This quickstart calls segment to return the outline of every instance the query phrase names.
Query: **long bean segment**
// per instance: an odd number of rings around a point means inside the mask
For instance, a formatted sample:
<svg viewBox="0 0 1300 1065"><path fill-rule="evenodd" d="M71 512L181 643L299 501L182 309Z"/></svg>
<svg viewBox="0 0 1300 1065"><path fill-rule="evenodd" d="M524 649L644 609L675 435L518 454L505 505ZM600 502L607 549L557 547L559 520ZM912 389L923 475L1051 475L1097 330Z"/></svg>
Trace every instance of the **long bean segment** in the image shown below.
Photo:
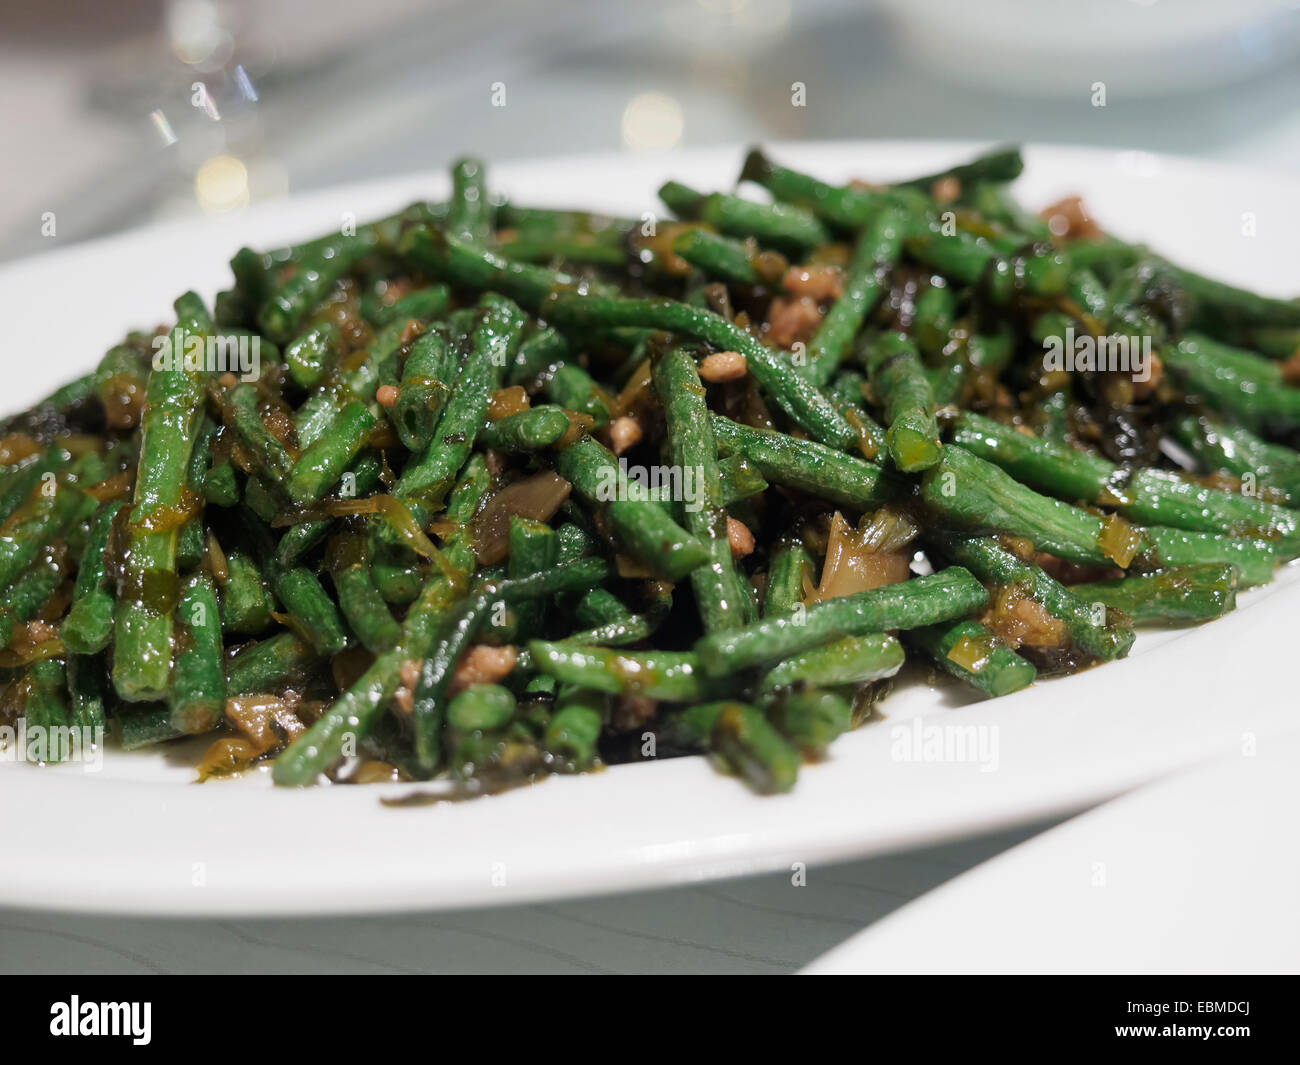
<svg viewBox="0 0 1300 1065"><path fill-rule="evenodd" d="M473 552L464 526L481 501L486 485L482 463L470 463L449 500L448 517L462 526L443 551L455 571L431 577L406 616L398 646L381 654L311 727L276 760L273 772L276 784L295 786L308 785L347 754L356 754L358 743L373 730L402 681L401 672L404 661L419 662L436 650L453 606L464 597L466 577L473 564Z"/></svg>
<svg viewBox="0 0 1300 1065"><path fill-rule="evenodd" d="M326 656L341 652L348 643L348 630L337 607L315 575L305 568L299 567L280 574L275 581L275 592L291 619L295 628L311 642L319 654Z"/></svg>
<svg viewBox="0 0 1300 1065"><path fill-rule="evenodd" d="M376 424L376 419L365 404L354 401L344 407L328 434L321 437L298 457L287 477L287 492L292 501L303 506L316 502L332 489L366 443Z"/></svg>
<svg viewBox="0 0 1300 1065"><path fill-rule="evenodd" d="M1135 635L1122 616L1114 616L1104 608L1096 610L1091 603L1054 579L1038 566L1025 562L993 538L979 537L967 539L943 537L939 544L941 553L955 563L965 567L982 581L998 589L1000 594L996 602L1000 627L1025 647L1051 653L1071 644L1085 655L1106 660L1127 656ZM1001 619L1007 615L1013 616L1028 611L1027 624L1019 625L1013 620L1001 625ZM1025 600L1041 608L1041 615L1023 606Z"/></svg>
<svg viewBox="0 0 1300 1065"><path fill-rule="evenodd" d="M888 277L900 254L906 218L898 209L886 208L879 213L862 233L845 276L843 293L827 313L809 343L807 374L818 384L824 386L846 356L867 315L883 293Z"/></svg>
<svg viewBox="0 0 1300 1065"><path fill-rule="evenodd" d="M172 725L179 731L187 733L209 732L220 719L226 695L220 615L212 581L204 574L195 574L186 581L177 609L178 647L170 702Z"/></svg>
<svg viewBox="0 0 1300 1065"><path fill-rule="evenodd" d="M1190 451L1210 472L1228 474L1240 479L1243 493L1270 490L1281 495L1282 499L1291 506L1300 505L1300 453L1282 445L1268 442L1246 428L1190 414L1176 416L1170 425L1171 436Z"/></svg>
<svg viewBox="0 0 1300 1065"><path fill-rule="evenodd" d="M264 333L276 343L284 343L292 339L295 332L311 309L322 301L333 286L359 257L376 246L376 233L372 230L362 230L351 236L342 235L303 255L291 274L269 294L258 315L258 322Z"/></svg>
<svg viewBox="0 0 1300 1065"><path fill-rule="evenodd" d="M65 664L57 660L45 659L32 663L27 672L27 699L25 709L26 720L34 735L44 742L37 745L37 756L40 761L54 763L62 761L72 753L70 746L71 737L68 733L68 707L65 693L67 684Z"/></svg>
<svg viewBox="0 0 1300 1065"><path fill-rule="evenodd" d="M573 561L523 578L489 583L461 603L446 621L440 645L424 660L413 695L412 723L416 758L425 771L433 771L444 756L442 733L445 724L446 704L455 666L474 638L487 622L497 604L515 606L559 593L588 588L608 576L608 565L601 559L590 558ZM537 657L529 645L535 662Z"/></svg>
<svg viewBox="0 0 1300 1065"><path fill-rule="evenodd" d="M1083 565L1128 567L1141 546L1140 534L1121 523L1116 525L1083 510L1032 491L995 466L956 445L947 446L941 463L928 470L922 482L921 497L928 505L951 521L973 528L988 528L1032 541L1037 549Z"/></svg>
<svg viewBox="0 0 1300 1065"><path fill-rule="evenodd" d="M283 631L263 641L245 644L226 664L226 691L230 695L273 691L284 686L299 683L319 664L320 659L309 641L291 631Z"/></svg>
<svg viewBox="0 0 1300 1065"><path fill-rule="evenodd" d="M63 553L57 549L47 549L26 572L10 585L6 592L6 603L0 609L0 646L8 646L19 626L28 624L38 617L47 602L63 582L66 575L66 568Z"/></svg>
<svg viewBox="0 0 1300 1065"><path fill-rule="evenodd" d="M721 690L702 675L696 656L690 652L638 652L535 641L529 645L529 650L538 667L561 682L613 694L636 695L676 702L695 701Z"/></svg>
<svg viewBox="0 0 1300 1065"><path fill-rule="evenodd" d="M928 190L937 183L947 180L955 180L963 186L974 185L981 183L1000 183L1012 181L1023 172L1023 158L1018 148L1008 147L993 150L967 163L956 165L941 171L898 183L900 187Z"/></svg>
<svg viewBox="0 0 1300 1065"><path fill-rule="evenodd" d="M767 575L763 611L763 617L773 617L787 613L803 600L806 585L811 587L814 561L811 553L801 541L791 539L780 544L772 556Z"/></svg>
<svg viewBox="0 0 1300 1065"><path fill-rule="evenodd" d="M343 537L333 548L331 573L340 608L349 626L367 650L377 654L390 649L399 641L401 632L374 580L364 536Z"/></svg>
<svg viewBox="0 0 1300 1065"><path fill-rule="evenodd" d="M1162 624L1170 622L1199 622L1218 617L1235 608L1239 581L1236 566L1210 563L1166 570L1157 573L1072 585L1071 592L1084 599L1122 612L1135 624Z"/></svg>
<svg viewBox="0 0 1300 1065"><path fill-rule="evenodd" d="M985 694L994 697L1008 694L1026 687L1034 681L1037 671L1030 661L1017 654L984 625L972 620L963 620L913 630L907 638L926 650L939 667Z"/></svg>
<svg viewBox="0 0 1300 1065"><path fill-rule="evenodd" d="M314 326L298 336L285 347L284 355L289 371L295 382L305 388L311 388L320 383L337 359L340 340L338 327L334 323L326 322Z"/></svg>
<svg viewBox="0 0 1300 1065"><path fill-rule="evenodd" d="M440 317L447 311L450 300L450 291L446 285L434 284L408 292L388 302L388 291L372 300L362 297L362 312L365 318L377 326L386 326L395 322L402 322L414 319L428 322Z"/></svg>
<svg viewBox="0 0 1300 1065"><path fill-rule="evenodd" d="M289 476L293 468L293 460L282 442L267 429L260 411L260 401L256 387L249 384L240 384L223 395L221 403L227 424L237 435L261 469L278 483Z"/></svg>
<svg viewBox="0 0 1300 1065"><path fill-rule="evenodd" d="M462 158L452 166L453 192L446 225L449 230L466 240L481 243L490 237L492 227L491 211L485 179L485 166L481 161L473 158Z"/></svg>
<svg viewBox="0 0 1300 1065"><path fill-rule="evenodd" d="M552 756L562 759L565 771L576 771L591 767L597 756L597 741L604 726L604 695L593 690L569 686L560 688L555 699L555 710L547 724L543 738L544 747Z"/></svg>
<svg viewBox="0 0 1300 1065"><path fill-rule="evenodd" d="M761 243L799 253L830 242L832 236L811 212L788 204L776 203L766 204L725 193L701 194L677 182L668 182L660 190L660 196L680 217L696 219L732 236L756 238Z"/></svg>
<svg viewBox="0 0 1300 1065"><path fill-rule="evenodd" d="M923 211L926 205L926 197L912 190L900 190L900 194L849 186L835 186L776 163L756 148L747 155L740 177L766 187L779 200L805 207L819 217L843 229L858 230L869 223L879 210L888 206L904 206Z"/></svg>
<svg viewBox="0 0 1300 1065"><path fill-rule="evenodd" d="M519 579L548 571L559 563L560 545L558 534L543 522L514 516L510 521L509 544L510 553L507 571L508 578ZM535 637L542 629L546 614L546 604L538 600L516 605L514 632L526 638Z"/></svg>
<svg viewBox="0 0 1300 1065"><path fill-rule="evenodd" d="M958 420L952 440L972 453L994 463L1021 482L1063 498L1081 500L1109 507L1135 521L1190 530L1263 538L1291 539L1300 527L1300 514L1257 498L1198 485L1175 474L1152 470L1125 471L1101 457L1026 435L984 416L965 411Z"/></svg>
<svg viewBox="0 0 1300 1065"><path fill-rule="evenodd" d="M480 316L471 335L471 346L459 375L454 393L443 411L428 447L420 458L408 466L393 490L399 498L432 509L442 500L473 449L475 441L485 424L491 392L496 388L520 341L524 325L523 313L510 300L489 294L482 299Z"/></svg>
<svg viewBox="0 0 1300 1065"><path fill-rule="evenodd" d="M555 405L590 418L595 429L603 428L610 421L613 398L597 384L588 372L575 364L568 363L558 366L542 387L542 391Z"/></svg>
<svg viewBox="0 0 1300 1065"><path fill-rule="evenodd" d="M400 250L418 266L431 271L450 282L481 291L495 292L513 300L529 310L538 311L547 297L557 290L601 290L602 286L584 284L572 274L533 264L516 262L493 252L480 248L458 236L428 227L414 227L403 238Z"/></svg>
<svg viewBox="0 0 1300 1065"><path fill-rule="evenodd" d="M730 771L743 778L758 792L764 794L787 792L794 786L800 763L799 755L770 723L758 707L733 701L722 701L693 707L679 713L674 720L674 733L683 740L703 747L716 755Z"/></svg>
<svg viewBox="0 0 1300 1065"><path fill-rule="evenodd" d="M987 600L987 592L969 572L957 566L895 585L816 603L806 608L802 616L780 616L767 618L734 632L711 634L697 642L695 651L705 675L714 677L723 676L771 660L788 657L845 636L861 636L886 630L912 628L964 615L980 608Z"/></svg>
<svg viewBox="0 0 1300 1065"><path fill-rule="evenodd" d="M113 634L114 591L110 586L108 567L108 545L114 522L125 505L123 501L109 501L99 507L91 524L78 568L72 603L60 629L60 635L70 652L85 655L101 651L108 646Z"/></svg>
<svg viewBox="0 0 1300 1065"><path fill-rule="evenodd" d="M485 446L500 451L523 453L542 450L558 443L570 430L572 423L569 416L562 407L552 405L541 405L490 422L485 426L481 437Z"/></svg>
<svg viewBox="0 0 1300 1065"><path fill-rule="evenodd" d="M666 413L671 463L681 471L693 470L698 485L694 499L682 499L677 508L690 532L707 544L710 556L708 563L695 569L690 576L705 632L712 632L740 626L753 615L751 594L742 587L733 563L727 528L728 517L719 502L720 487L716 443L693 354L689 349L680 347L667 352L654 367L655 384Z"/></svg>
<svg viewBox="0 0 1300 1065"><path fill-rule="evenodd" d="M164 515L177 512L184 504L185 480L195 436L201 418L203 393L199 372L182 368L163 368L152 371L141 420L141 439L133 505L127 528L123 571L119 584L113 655L113 682L119 697L129 701L160 700L168 695L172 660L172 615L179 590L175 566L177 531ZM197 296L191 292L177 300L178 330L203 338L211 333L211 321Z"/></svg>
<svg viewBox="0 0 1300 1065"><path fill-rule="evenodd" d="M799 440L784 433L745 426L715 413L711 418L720 449L741 455L755 466L767 481L799 490L851 507L866 508L896 498L901 484L886 471L875 465L807 440Z"/></svg>
<svg viewBox="0 0 1300 1065"><path fill-rule="evenodd" d="M691 228L674 240L673 253L710 276L732 284L752 286L778 281L785 268L785 260L779 256L761 254L752 242L743 242L716 234L704 229Z"/></svg>
<svg viewBox="0 0 1300 1065"><path fill-rule="evenodd" d="M331 434L343 408L351 398L369 404L374 400L382 384L395 385L398 357L405 344L411 329L410 322L395 322L380 329L367 346L347 364L351 367L336 380L310 395L294 415L294 423L299 445L306 449L322 438Z"/></svg>
<svg viewBox="0 0 1300 1065"><path fill-rule="evenodd" d="M774 666L765 673L759 684L761 690L774 690L802 683L826 686L866 683L894 675L902 666L905 656L903 649L896 638L883 634L869 634L861 636L848 636L828 644L795 654Z"/></svg>
<svg viewBox="0 0 1300 1065"><path fill-rule="evenodd" d="M1203 336L1188 335L1175 345L1165 348L1161 357L1165 363L1186 380L1188 390L1204 397L1207 403L1251 428L1274 427L1290 430L1300 426L1300 389L1285 384L1279 364L1247 351L1230 347Z"/></svg>
<svg viewBox="0 0 1300 1065"><path fill-rule="evenodd" d="M891 456L898 468L906 472L914 472L928 469L940 461L943 451L934 414L934 398L922 369L918 353L911 340L900 334L885 334L871 344L868 350L867 363L871 382L887 412L888 421L885 442Z"/></svg>
<svg viewBox="0 0 1300 1065"><path fill-rule="evenodd" d="M429 444L441 413L449 398L459 367L459 351L436 329L429 329L417 338L406 358L397 395L389 414L403 444L412 452L423 453Z"/></svg>
<svg viewBox="0 0 1300 1065"><path fill-rule="evenodd" d="M1234 537L1155 526L1138 528L1114 515L1104 518L1032 491L998 468L956 445L948 445L941 463L925 473L920 496L932 509L948 519L973 529L990 529L1031 541L1038 550L1085 566L1157 568L1223 561L1237 565L1246 584L1267 582L1279 557L1273 543L1257 538Z"/></svg>
<svg viewBox="0 0 1300 1065"><path fill-rule="evenodd" d="M1199 274L1171 264L1165 264L1190 301L1193 324L1203 328L1223 329L1227 328L1300 329L1300 306L1294 301L1267 297Z"/></svg>
<svg viewBox="0 0 1300 1065"><path fill-rule="evenodd" d="M711 558L709 549L699 538L681 527L651 499L648 490L637 481L629 479L612 453L589 437L565 449L557 458L556 467L561 476L571 482L576 493L590 505L598 508L606 515L618 542L643 563L673 579L685 577ZM682 470L679 490L698 500L699 483L687 484L688 479L694 481L694 471Z"/></svg>
<svg viewBox="0 0 1300 1065"><path fill-rule="evenodd" d="M744 354L749 371L787 415L819 441L842 450L851 446L857 436L826 395L797 372L790 358L767 347L717 314L670 300L638 299L610 299L557 294L549 303L546 312L555 323L587 328L631 326L666 330L692 336L716 347Z"/></svg>

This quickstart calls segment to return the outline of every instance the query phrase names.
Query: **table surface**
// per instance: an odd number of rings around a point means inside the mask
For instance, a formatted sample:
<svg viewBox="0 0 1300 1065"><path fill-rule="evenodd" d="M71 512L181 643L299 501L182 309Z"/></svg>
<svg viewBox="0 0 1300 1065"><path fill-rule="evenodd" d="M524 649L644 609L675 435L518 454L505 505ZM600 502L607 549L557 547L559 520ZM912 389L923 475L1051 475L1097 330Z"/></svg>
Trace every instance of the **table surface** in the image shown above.
<svg viewBox="0 0 1300 1065"><path fill-rule="evenodd" d="M900 58L887 24L878 11L830 0L805 7L776 34L755 31L720 61L716 45L731 30L699 24L686 37L643 7L576 1L560 4L584 29L573 33L550 5L521 6L513 23L492 6L443 1L437 19L413 12L410 0L375 0L372 27L391 17L384 40L338 53L328 37L263 81L255 120L208 130L187 113L188 79L169 75L161 89L131 75L133 54L146 74L159 58L136 38L105 49L90 37L45 50L0 36L0 128L5 129L7 166L0 169L0 261L197 210L193 180L205 153L236 152L246 161L253 200L381 175L439 167L465 151L496 159L619 148L629 139L625 107L640 93L670 94L681 109L680 145L746 141L910 136L1090 144L1178 153L1291 171L1300 166L1300 64L1282 64L1239 83L1157 96L1126 92L1123 77L1111 80L1107 107L1090 107L1086 86L1076 97L1029 98L1007 91L948 83ZM166 921L0 912L0 971L8 973L378 972L791 972L901 905L1048 826L1041 824L907 853L810 870L802 888L781 875L604 898L455 913L297 921ZM165 149L147 117L157 107L174 116L183 139ZM484 100L496 80L508 86L510 105L488 113ZM791 109L788 88L795 78L808 81L808 107ZM41 218L49 210L59 218L56 237L41 236ZM663 19L682 13L682 4L667 3ZM546 7L545 24L524 14Z"/></svg>
<svg viewBox="0 0 1300 1065"><path fill-rule="evenodd" d="M18 910L0 911L0 973L180 974L189 973L293 973L778 974L795 972L838 943L940 884L1050 826L1048 822L911 852L807 870L805 885L795 887L789 874L777 874L657 891L513 907L426 914L298 920L166 920L58 915Z"/></svg>

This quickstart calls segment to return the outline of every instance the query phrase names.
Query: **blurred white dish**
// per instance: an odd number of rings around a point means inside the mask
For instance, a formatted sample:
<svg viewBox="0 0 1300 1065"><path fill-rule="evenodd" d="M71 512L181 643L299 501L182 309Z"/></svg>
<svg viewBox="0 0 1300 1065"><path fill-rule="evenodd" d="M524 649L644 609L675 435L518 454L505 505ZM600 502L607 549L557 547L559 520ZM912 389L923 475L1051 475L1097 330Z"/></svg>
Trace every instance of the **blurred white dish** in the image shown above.
<svg viewBox="0 0 1300 1065"><path fill-rule="evenodd" d="M1294 973L1300 970L1300 922L1294 909L1300 893L1300 852L1293 846L1292 816L1300 804L1300 736L1259 742L1255 755L1237 754L1106 803L1009 850L905 906L816 960L803 971L814 975L862 973L1160 973L1165 974ZM1236 1019L1193 1014L1175 1019L1181 1024L1228 1023Z"/></svg>
<svg viewBox="0 0 1300 1065"><path fill-rule="evenodd" d="M1267 735L1294 722L1288 674L1300 573L1293 569L1244 599L1239 612L1203 628L1142 635L1130 659L969 707L960 688L912 686L884 703L887 721L842 738L825 764L807 767L793 795L759 799L697 758L624 766L469 803L393 809L378 802L403 786L277 791L262 771L228 782L192 785L194 750L110 753L101 772L0 763L0 904L143 914L313 914L489 905L740 875L903 848L1079 808L1238 744L1244 731ZM5 307L0 333L10 373L5 406L17 410L90 366L126 329L168 320L173 296L191 286L208 297L229 283L227 259L242 244L272 246L334 228L346 212L363 219L447 190L441 173L346 187L271 203L232 217L158 226L0 268ZM1087 195L1098 218L1122 235L1150 239L1175 259L1278 294L1300 288L1288 219L1300 188L1281 178L1184 160L1089 150L1034 148L1020 186L1030 205L1076 190ZM635 213L652 206L657 186L670 175L702 187L729 187L744 153L735 147L647 157L612 155L521 162L492 168L492 184L526 203L587 206ZM846 142L771 146L776 157L833 180L858 175L886 179L924 172L973 155L979 146L953 143ZM892 728L924 715L926 726L973 727L985 746L963 761L904 760L912 731ZM1239 236L1243 206L1259 213L1258 237Z"/></svg>
<svg viewBox="0 0 1300 1065"><path fill-rule="evenodd" d="M899 32L902 49L913 61L938 78L1034 96L1078 96L1082 107L1089 103L1095 83L1104 83L1115 100L1204 88L1246 79L1286 62L1300 52L1300 6L1290 0L1241 0L1227 5L1216 0L1085 0L980 0L882 0Z"/></svg>

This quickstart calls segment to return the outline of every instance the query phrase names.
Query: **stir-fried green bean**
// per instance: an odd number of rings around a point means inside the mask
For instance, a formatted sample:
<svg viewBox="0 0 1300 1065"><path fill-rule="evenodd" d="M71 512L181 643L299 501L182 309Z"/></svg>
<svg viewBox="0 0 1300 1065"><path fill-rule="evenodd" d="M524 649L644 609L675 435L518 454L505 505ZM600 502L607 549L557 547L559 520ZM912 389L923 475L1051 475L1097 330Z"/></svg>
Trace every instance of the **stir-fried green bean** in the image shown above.
<svg viewBox="0 0 1300 1065"><path fill-rule="evenodd" d="M453 164L450 198L288 247L239 250L211 315L192 291L176 300L176 328L165 337L131 332L80 375L0 427L0 645L6 653L7 710L58 735L51 762L106 733L128 750L204 733L217 738L200 775L271 759L276 784L443 779L460 796L654 755L655 737L678 753L696 750L761 793L785 791L908 672L909 658L989 699L1130 653L1138 626L1211 622L1300 551L1298 305L1215 282L1079 222L1069 202L1038 218L1011 198L1020 152L1001 150L896 184L828 183L752 151L739 177L767 189L765 201L668 182L659 191L677 221L502 203L478 159ZM234 374L229 345L256 344L260 362ZM1142 364L1104 361L1137 345Z"/></svg>

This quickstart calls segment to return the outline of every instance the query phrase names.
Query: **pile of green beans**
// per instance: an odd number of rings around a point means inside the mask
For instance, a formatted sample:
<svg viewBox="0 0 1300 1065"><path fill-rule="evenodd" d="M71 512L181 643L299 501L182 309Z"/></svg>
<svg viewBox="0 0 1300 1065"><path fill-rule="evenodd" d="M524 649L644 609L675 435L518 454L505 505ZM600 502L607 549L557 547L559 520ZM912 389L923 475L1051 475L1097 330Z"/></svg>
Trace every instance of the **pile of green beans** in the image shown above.
<svg viewBox="0 0 1300 1065"><path fill-rule="evenodd" d="M1136 626L1206 622L1235 608L1237 589L1263 583L1300 551L1300 304L1252 294L1180 268L1114 236L1066 232L1020 208L1008 192L1022 157L1011 148L895 185L826 182L751 151L739 177L766 190L763 199L666 183L659 193L670 214L625 219L500 201L480 160L457 161L446 203L421 203L355 231L233 257L234 286L209 305L192 291L175 300L176 326L126 337L92 371L0 425L0 723L90 729L129 749L211 734L200 776L268 761L276 784L440 779L469 794L620 761L700 752L762 793L791 789L802 765L864 719L908 661L990 698L1130 652ZM257 364L237 374L209 359L156 359L163 332L210 351L252 344ZM1046 354L1072 337L1145 354L1144 365L1054 364ZM78 747L53 741L50 761Z"/></svg>

